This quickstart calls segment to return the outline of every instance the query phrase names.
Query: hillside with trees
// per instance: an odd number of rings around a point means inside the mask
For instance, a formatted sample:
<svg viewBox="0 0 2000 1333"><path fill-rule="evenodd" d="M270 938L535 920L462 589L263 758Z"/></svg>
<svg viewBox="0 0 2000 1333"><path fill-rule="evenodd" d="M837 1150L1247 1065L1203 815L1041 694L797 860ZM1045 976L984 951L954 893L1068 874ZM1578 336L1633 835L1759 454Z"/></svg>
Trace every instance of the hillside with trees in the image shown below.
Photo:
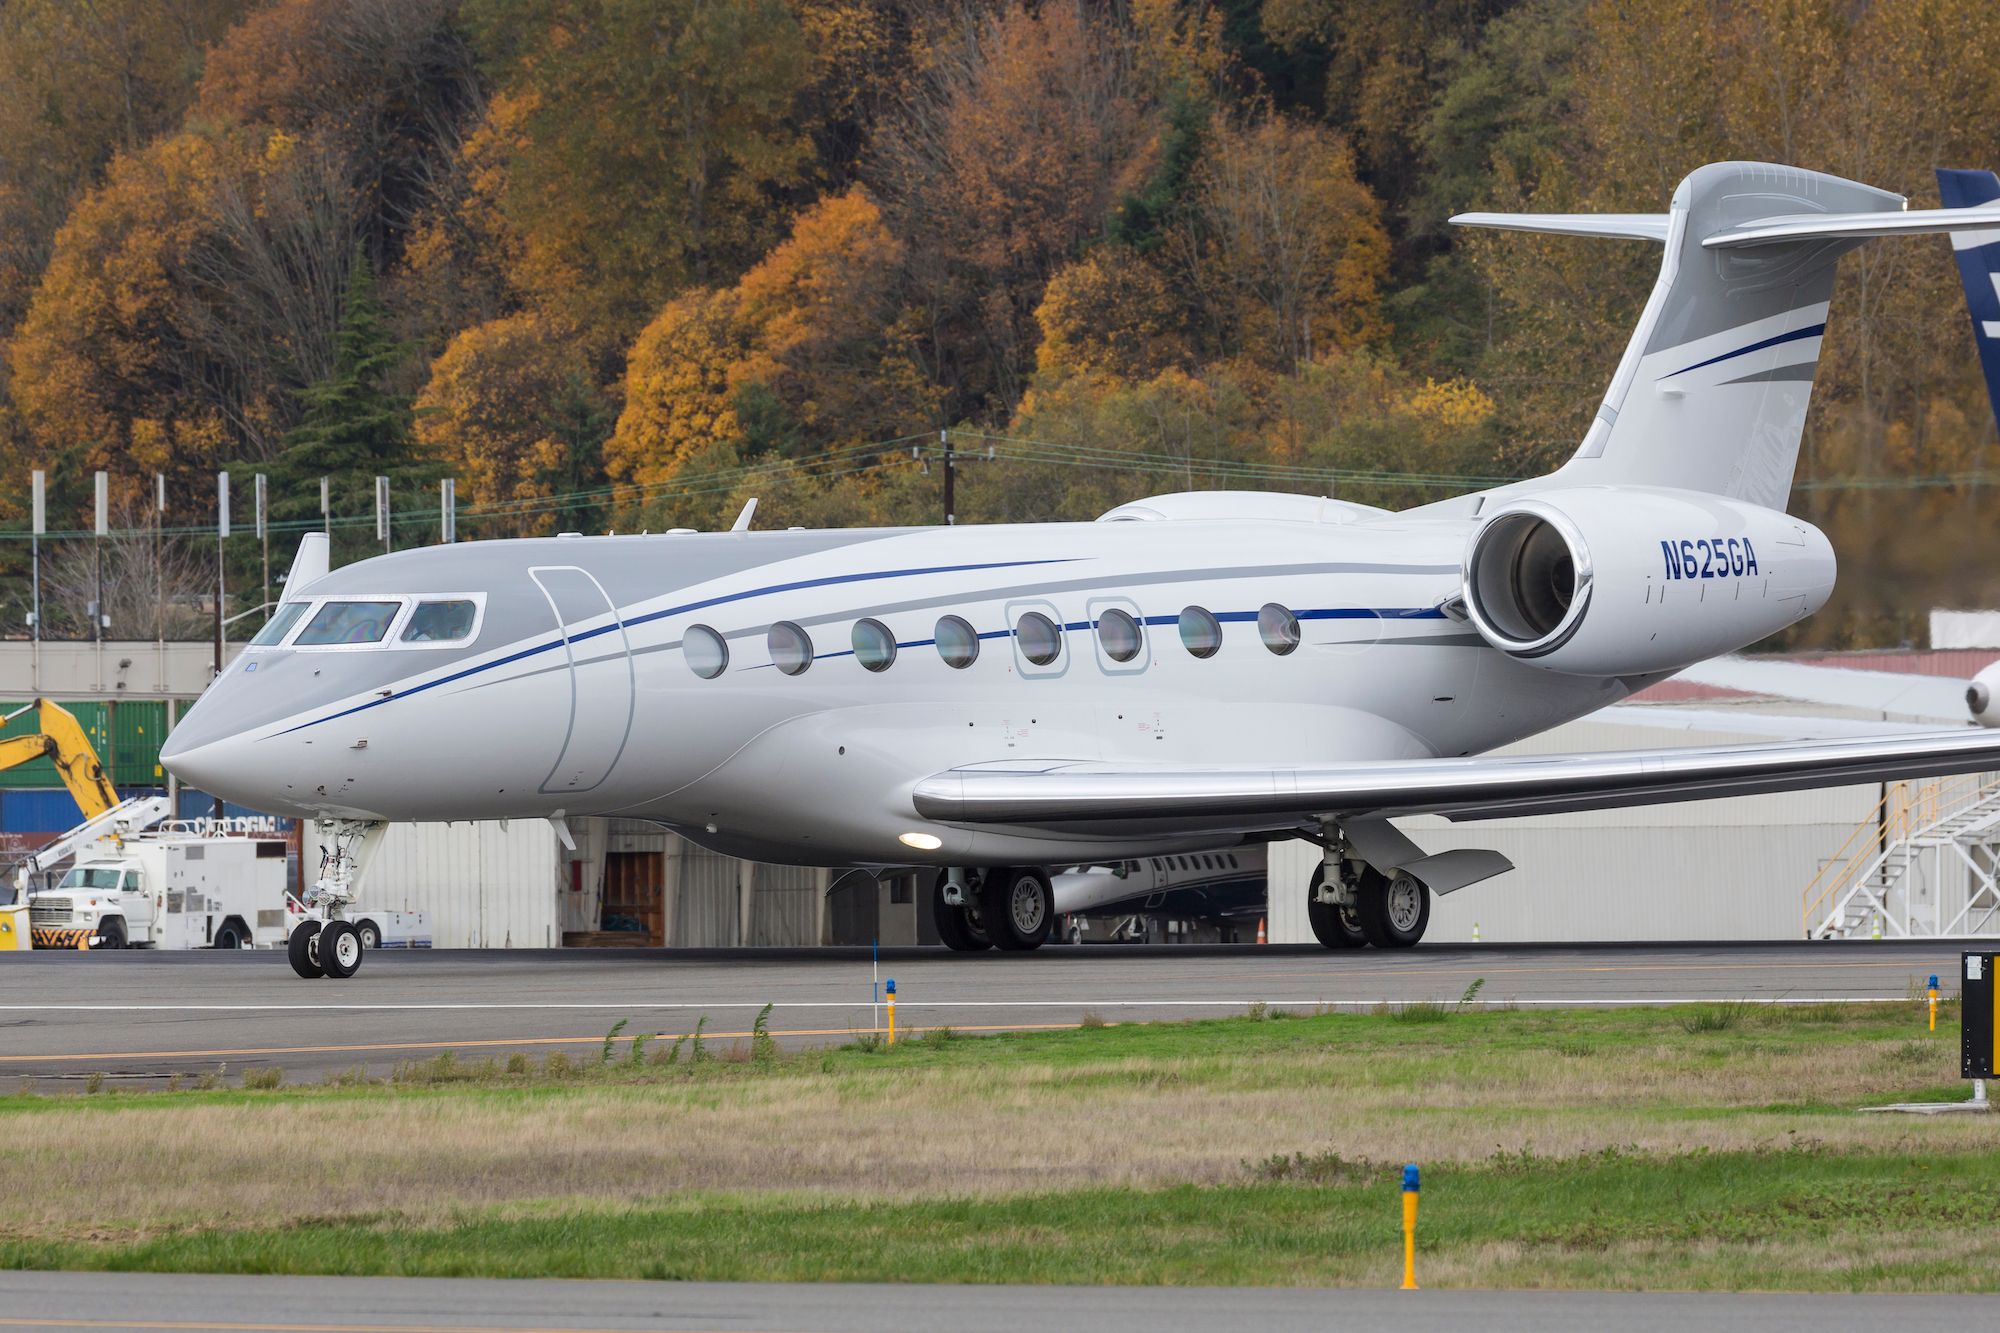
<svg viewBox="0 0 2000 1333"><path fill-rule="evenodd" d="M1450 232L1444 219L1464 209L1659 211L1679 176L1713 158L1764 158L1852 176L1935 207L1934 167L2000 167L2000 7L1984 0L453 0L0 0L0 529L0 575L19 604L30 467L51 471L53 527L85 526L92 469L109 469L121 529L212 525L216 471L268 474L281 533L320 525L319 478L329 477L342 558L373 550L373 476L392 475L402 544L435 539L436 480L456 477L464 537L720 525L752 494L771 525L936 522L941 515L940 431L951 432L960 522L1086 518L1135 495L1189 487L1265 487L1404 506L1553 467L1581 437L1650 284L1658 257L1646 244ZM1832 534L1845 565L1841 594L1795 641L1837 647L1910 638L1930 605L1992 605L2000 595L2000 530L1989 510L2000 458L1946 241L1867 247L1844 264L1792 505ZM153 474L168 478L169 512L155 520Z"/></svg>

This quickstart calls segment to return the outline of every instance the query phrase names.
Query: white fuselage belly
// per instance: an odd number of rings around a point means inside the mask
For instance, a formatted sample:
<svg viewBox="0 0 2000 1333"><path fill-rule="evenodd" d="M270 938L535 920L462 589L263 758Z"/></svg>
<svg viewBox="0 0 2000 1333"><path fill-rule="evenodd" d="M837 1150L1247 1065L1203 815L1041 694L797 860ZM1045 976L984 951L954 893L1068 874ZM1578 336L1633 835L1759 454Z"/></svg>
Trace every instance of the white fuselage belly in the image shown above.
<svg viewBox="0 0 2000 1333"><path fill-rule="evenodd" d="M1137 854L1175 843L1155 834L1133 843L932 826L914 814L909 791L918 780L955 767L1012 760L1261 765L1416 758L1481 752L1617 701L1625 685L1526 667L1484 645L1470 626L1438 609L1458 592L1469 521L1384 520L1340 525L1260 521L1136 522L921 530L884 536L691 584L668 577L688 541L755 541L780 535L568 539L494 544L494 578L583 587L599 553L643 542L673 591L570 624L567 644L555 608L542 629L501 642L482 632L477 653L439 665L412 651L406 676L293 712L232 742L230 795L288 814L419 820L613 814L661 820L719 848L768 860L811 864L1047 862ZM1062 656L1045 668L1029 664L1009 629L1031 609L1065 626ZM1112 662L1091 627L1107 607L1123 607L1144 625L1145 645L1132 663ZM730 664L716 679L697 677L679 646L690 625L707 625L727 638ZM804 626L815 645L811 667L791 676L773 666L766 635L777 620ZM892 666L872 673L854 658L849 635L862 616L882 621L900 645ZM961 616L982 635L978 660L963 670L945 665L932 639L944 614ZM1206 607L1224 622L1221 650L1204 660L1185 650L1175 622L1186 606ZM1279 656L1262 643L1255 615L1268 602L1292 608L1302 621L1299 649ZM309 653L253 649L224 679L253 663L298 674ZM311 680L335 680L349 654L314 657ZM914 829L942 840L935 850L915 851L898 837ZM1195 832L1184 846L1214 845L1212 832Z"/></svg>

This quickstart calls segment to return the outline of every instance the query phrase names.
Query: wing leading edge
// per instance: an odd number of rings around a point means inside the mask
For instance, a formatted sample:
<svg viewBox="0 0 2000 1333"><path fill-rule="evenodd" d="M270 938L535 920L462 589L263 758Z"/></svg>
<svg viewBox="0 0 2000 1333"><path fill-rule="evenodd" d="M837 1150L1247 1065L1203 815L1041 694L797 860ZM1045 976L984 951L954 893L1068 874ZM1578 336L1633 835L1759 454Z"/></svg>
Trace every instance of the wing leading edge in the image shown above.
<svg viewBox="0 0 2000 1333"><path fill-rule="evenodd" d="M918 814L945 823L1024 827L1075 833L1279 831L1328 814L1354 819L1436 814L1457 821L1614 808L2000 769L2000 733L1964 729L1766 744L1602 753L1451 758L1276 769L1225 767L1179 769L1062 761L953 769L918 782L913 797Z"/></svg>

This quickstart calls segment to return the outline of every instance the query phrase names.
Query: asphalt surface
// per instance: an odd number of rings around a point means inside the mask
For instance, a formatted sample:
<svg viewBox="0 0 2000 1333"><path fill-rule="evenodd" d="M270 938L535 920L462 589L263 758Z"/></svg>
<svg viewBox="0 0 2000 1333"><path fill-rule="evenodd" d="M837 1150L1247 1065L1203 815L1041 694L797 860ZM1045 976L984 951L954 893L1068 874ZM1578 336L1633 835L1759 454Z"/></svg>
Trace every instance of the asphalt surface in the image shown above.
<svg viewBox="0 0 2000 1333"><path fill-rule="evenodd" d="M622 1018L626 1034L689 1032L704 1018L706 1035L726 1042L748 1034L762 1005L773 1004L768 1029L789 1044L839 1042L886 1021L875 982L896 979L900 1030L947 1025L963 1032L1076 1026L1089 1014L1111 1022L1229 1015L1257 1003L1299 1010L1458 999L1480 978L1479 1004L1591 1006L1744 999L1771 1003L1911 1000L1933 972L1956 994L1958 941L1741 944L1421 947L1407 952L1341 951L1289 946L1051 947L1030 955L953 955L939 949L866 949L649 951L381 951L350 981L296 979L281 953L40 952L0 956L0 1075L52 1087L93 1076L142 1086L172 1077L277 1065L295 1082L360 1067L376 1074L447 1049L467 1058L589 1050Z"/></svg>
<svg viewBox="0 0 2000 1333"><path fill-rule="evenodd" d="M1955 1329L1988 1326L1992 1297L1959 1296L1536 1292L1411 1292L1360 1290L656 1283L453 1279L172 1276L123 1274L0 1273L0 1327L36 1329L177 1329L283 1330L287 1333L466 1333L473 1330L758 1330L764 1333L878 1333L882 1330L922 1329L945 1333L1020 1333L1021 1329L1089 1328L1096 1333L1158 1333L1235 1328L1285 1331L1349 1327L1548 1333L1614 1328L1630 1332L1698 1327L1712 1333L1901 1328Z"/></svg>

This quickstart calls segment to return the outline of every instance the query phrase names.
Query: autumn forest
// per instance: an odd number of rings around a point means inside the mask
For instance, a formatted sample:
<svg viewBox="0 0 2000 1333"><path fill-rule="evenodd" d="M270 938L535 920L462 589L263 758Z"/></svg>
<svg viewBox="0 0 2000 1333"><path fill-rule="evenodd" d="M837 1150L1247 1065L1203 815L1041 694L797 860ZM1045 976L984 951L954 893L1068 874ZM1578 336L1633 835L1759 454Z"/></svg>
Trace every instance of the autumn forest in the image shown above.
<svg viewBox="0 0 2000 1333"><path fill-rule="evenodd" d="M340 560L376 551L374 477L391 476L398 546L438 540L438 481L456 478L461 538L722 525L754 494L765 526L939 522L949 446L958 522L1083 519L1147 492L1210 487L1285 489L1403 507L1554 467L1587 425L1658 265L1647 244L1451 232L1444 219L1464 209L1659 211L1686 170L1721 157L1777 160L1854 177L1936 207L1936 166L2000 168L2000 7L1987 0L285 0L0 0L0 584L10 634L22 632L30 468L49 472L51 529L88 528L94 470L110 472L118 566L139 582L201 583L212 556L217 471L268 477L275 544L330 522ZM1925 610L2000 599L2000 457L1947 242L1871 246L1844 263L1792 506L1829 530L1844 563L1841 593L1792 643L1833 647L1920 641ZM78 623L82 541L47 542L51 632ZM187 613L137 594L113 608L124 636L184 631ZM237 537L228 558L250 569L255 539Z"/></svg>

